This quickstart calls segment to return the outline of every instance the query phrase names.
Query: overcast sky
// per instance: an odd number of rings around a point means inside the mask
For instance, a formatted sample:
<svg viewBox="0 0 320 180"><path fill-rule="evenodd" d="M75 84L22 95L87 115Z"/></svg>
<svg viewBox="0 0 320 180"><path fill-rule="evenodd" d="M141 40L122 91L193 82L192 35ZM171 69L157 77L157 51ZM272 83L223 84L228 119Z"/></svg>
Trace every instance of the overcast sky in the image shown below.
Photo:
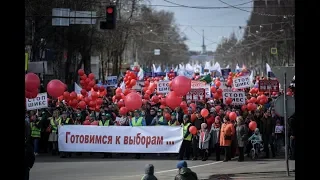
<svg viewBox="0 0 320 180"><path fill-rule="evenodd" d="M232 8L210 9L196 9L181 7L161 7L155 5L160 5L175 6L175 5L168 3L163 0L150 0L154 8L158 10L165 10L174 12L175 14L176 23L180 25L180 29L185 33L188 39L187 44L190 50L201 51L202 39L202 30L204 30L205 38L205 42L208 51L215 51L216 47L216 42L219 42L223 36L228 37L234 31L237 37L237 38L241 38L243 34L243 30L239 30L239 26L245 26L250 14L251 13ZM167 0L175 3L187 6L218 7L229 7L218 0ZM252 1L248 0L221 0L227 3L233 5L237 5L243 9L250 11L252 10Z"/></svg>

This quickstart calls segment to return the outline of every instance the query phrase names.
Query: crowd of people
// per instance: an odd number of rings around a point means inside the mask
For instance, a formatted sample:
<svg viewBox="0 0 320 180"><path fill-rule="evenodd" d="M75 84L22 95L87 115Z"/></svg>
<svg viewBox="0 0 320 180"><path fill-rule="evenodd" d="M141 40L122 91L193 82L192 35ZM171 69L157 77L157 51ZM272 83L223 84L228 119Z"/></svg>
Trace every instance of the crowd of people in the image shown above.
<svg viewBox="0 0 320 180"><path fill-rule="evenodd" d="M119 110L116 104L112 102L110 96L106 96L99 112L88 110L73 109L67 106L62 102L58 102L51 100L49 108L35 111L26 111L25 121L30 122L31 136L34 148L34 155L51 152L53 156L59 154L61 158L71 157L72 153L59 152L58 141L58 125L84 125L113 126L182 126L184 135L181 148L177 158L181 160L184 159L201 160L205 161L213 154L215 154L215 160L220 161L220 155L224 153L224 161L228 161L237 155L239 155L238 161L244 161L245 154L249 155L252 145L249 141L253 139L260 141L263 145L263 150L265 154L264 158L274 157L283 150L284 142L284 123L283 118L279 117L275 112L272 105L273 99L269 97L269 101L265 105L261 105L254 111L242 111L240 106L225 105L219 100L211 100L205 103L197 103L197 109L189 107L188 113L184 113L180 107L173 110L169 108L160 109L160 104L148 103L144 104L139 110L128 112L128 115L119 115ZM294 146L294 116L292 116L289 121L290 143ZM204 119L199 112L205 107L211 113ZM257 127L253 132L247 127L251 121L257 122ZM232 122L227 115L231 112L235 112L238 118ZM194 126L198 129L198 134L191 134L189 130L190 126ZM113 157L111 153L106 152L103 156L105 158ZM291 148L291 158L294 159L294 148ZM135 158L140 158L140 154L136 154ZM168 113L172 116L170 117L163 115ZM78 156L82 153L76 153Z"/></svg>

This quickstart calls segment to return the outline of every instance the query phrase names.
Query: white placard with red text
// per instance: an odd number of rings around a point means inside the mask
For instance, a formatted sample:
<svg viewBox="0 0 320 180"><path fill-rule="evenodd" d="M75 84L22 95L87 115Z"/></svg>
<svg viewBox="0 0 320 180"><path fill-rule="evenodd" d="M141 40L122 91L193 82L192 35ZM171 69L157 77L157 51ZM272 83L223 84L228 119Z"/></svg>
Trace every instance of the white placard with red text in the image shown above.
<svg viewBox="0 0 320 180"><path fill-rule="evenodd" d="M60 126L58 130L59 134L58 135L59 151L68 152L107 152L130 153L178 153L183 140L183 129L179 126L176 127L164 126L133 127L129 126L92 126L67 125L63 126Z"/></svg>
<svg viewBox="0 0 320 180"><path fill-rule="evenodd" d="M168 93L170 92L169 82L171 81L159 81L157 85L157 92L160 93L165 93L163 94Z"/></svg>
<svg viewBox="0 0 320 180"><path fill-rule="evenodd" d="M205 99L205 90L203 89L191 89L186 95L186 100L189 101L187 100L196 101L204 101Z"/></svg>
<svg viewBox="0 0 320 180"><path fill-rule="evenodd" d="M201 88L205 89L205 98L211 98L211 87L210 85L205 83L206 82L192 80L191 83L191 89L201 89Z"/></svg>

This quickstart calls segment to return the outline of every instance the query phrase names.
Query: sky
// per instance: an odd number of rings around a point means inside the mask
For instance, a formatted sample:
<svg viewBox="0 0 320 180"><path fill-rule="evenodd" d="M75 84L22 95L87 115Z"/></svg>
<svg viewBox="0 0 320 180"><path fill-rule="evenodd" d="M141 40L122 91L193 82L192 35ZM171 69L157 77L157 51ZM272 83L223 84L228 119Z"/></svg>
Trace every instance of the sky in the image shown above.
<svg viewBox="0 0 320 180"><path fill-rule="evenodd" d="M220 42L223 37L229 37L232 32L235 32L236 37L240 39L243 34L243 30L239 30L239 26L245 26L248 19L249 19L250 13L246 12L230 7L231 8L209 9L197 9L181 7L166 7L156 6L158 5L177 6L166 2L163 0L150 0L151 4L155 10L163 10L170 11L175 13L175 18L176 22L179 26L181 31L187 36L188 40L186 43L190 50L201 51L202 49L202 32L204 29L205 44L208 51L215 51L218 42ZM187 6L216 7L229 7L218 0L167 0L175 3ZM253 10L252 9L252 1L248 0L221 0L227 3L233 5L238 5L240 6L236 6L249 11ZM240 5L239 4L245 3L244 5Z"/></svg>

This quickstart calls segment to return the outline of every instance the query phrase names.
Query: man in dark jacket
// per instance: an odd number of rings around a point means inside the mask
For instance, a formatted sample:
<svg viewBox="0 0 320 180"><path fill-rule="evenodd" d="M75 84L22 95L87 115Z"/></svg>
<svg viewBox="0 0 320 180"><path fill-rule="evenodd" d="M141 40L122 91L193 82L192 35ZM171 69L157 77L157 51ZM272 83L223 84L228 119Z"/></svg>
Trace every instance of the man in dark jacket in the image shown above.
<svg viewBox="0 0 320 180"><path fill-rule="evenodd" d="M264 146L264 150L266 154L265 157L265 158L269 158L269 143L271 148L272 153L272 157L275 157L275 153L274 144L273 142L275 137L274 138L275 123L274 119L271 116L271 114L269 110L267 111L266 111L261 119L261 126L260 133L261 131Z"/></svg>
<svg viewBox="0 0 320 180"><path fill-rule="evenodd" d="M198 154L198 148L199 150L198 146L199 140L197 135L194 135L192 139L192 147L193 159L191 160L197 160ZM199 109L196 114L197 117L193 123L193 125L197 128L198 132L201 128L201 124L204 123L204 119L201 115Z"/></svg>
<svg viewBox="0 0 320 180"><path fill-rule="evenodd" d="M29 122L25 120L25 159L24 157L25 165L25 180L29 180L29 176L30 170L33 166L35 161L35 156L33 146L31 139L31 133L30 126Z"/></svg>
<svg viewBox="0 0 320 180"><path fill-rule="evenodd" d="M290 148L291 154L290 158L291 160L295 160L295 143L296 127L296 118L294 113L288 120L289 122L289 130L290 144Z"/></svg>
<svg viewBox="0 0 320 180"><path fill-rule="evenodd" d="M145 167L145 174L142 178L141 180L158 180L156 176L154 176L154 166L151 164L147 164Z"/></svg>
<svg viewBox="0 0 320 180"><path fill-rule="evenodd" d="M191 171L191 169L187 167L187 162L185 161L181 161L179 162L178 162L177 166L178 170L178 174L176 175L174 180L198 180L197 174L195 172Z"/></svg>

